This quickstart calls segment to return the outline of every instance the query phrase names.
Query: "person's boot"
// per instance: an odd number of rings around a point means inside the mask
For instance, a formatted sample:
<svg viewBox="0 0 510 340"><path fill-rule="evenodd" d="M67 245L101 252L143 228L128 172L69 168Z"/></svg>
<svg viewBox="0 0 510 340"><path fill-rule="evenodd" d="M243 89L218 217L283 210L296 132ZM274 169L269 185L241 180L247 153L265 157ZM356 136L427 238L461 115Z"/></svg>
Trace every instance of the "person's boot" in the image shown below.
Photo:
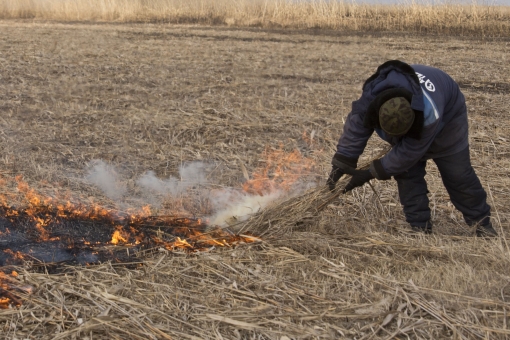
<svg viewBox="0 0 510 340"><path fill-rule="evenodd" d="M432 223L431 221L427 221L425 225L415 225L411 224L411 230L415 233L431 234L432 232Z"/></svg>
<svg viewBox="0 0 510 340"><path fill-rule="evenodd" d="M476 235L477 237L488 238L498 237L498 234L494 228L493 229L492 223L487 224L489 225L483 226L479 225L476 229Z"/></svg>

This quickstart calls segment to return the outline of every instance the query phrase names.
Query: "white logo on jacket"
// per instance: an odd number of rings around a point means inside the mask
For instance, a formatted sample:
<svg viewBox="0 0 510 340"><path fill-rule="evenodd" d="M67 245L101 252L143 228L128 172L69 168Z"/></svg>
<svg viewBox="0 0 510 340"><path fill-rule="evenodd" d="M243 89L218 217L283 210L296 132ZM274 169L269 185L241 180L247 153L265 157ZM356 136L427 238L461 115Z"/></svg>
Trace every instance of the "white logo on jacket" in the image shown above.
<svg viewBox="0 0 510 340"><path fill-rule="evenodd" d="M435 85L429 80L431 79L426 79L426 76L420 73L416 72L417 77L418 76L420 84L426 83L425 84L426 89L430 92L435 92Z"/></svg>

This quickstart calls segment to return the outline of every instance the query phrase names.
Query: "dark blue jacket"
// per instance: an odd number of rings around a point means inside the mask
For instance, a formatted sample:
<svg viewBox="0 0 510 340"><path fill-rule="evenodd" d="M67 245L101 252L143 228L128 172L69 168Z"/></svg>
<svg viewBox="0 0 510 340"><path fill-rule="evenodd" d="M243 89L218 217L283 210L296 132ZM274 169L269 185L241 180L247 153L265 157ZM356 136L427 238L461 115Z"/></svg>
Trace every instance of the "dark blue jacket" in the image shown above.
<svg viewBox="0 0 510 340"><path fill-rule="evenodd" d="M382 65L374 75L368 79L363 88L363 92L360 98L352 103L352 110L347 117L342 134L337 145L337 153L344 157L356 159L361 155L370 137L374 131L384 140L392 144L392 149L378 162L386 174L381 174L371 168L372 172L376 178L385 179L405 172L420 160L446 156L454 154L462 150L468 146L468 126L467 113L464 96L460 90L458 84L447 74L439 69L422 65L410 65L418 77L403 70L396 64L390 62ZM364 120L367 109L372 100L380 93L385 90L396 87L408 89L413 95L411 106L418 111L423 111L424 119L420 139L407 136L399 137L392 137L385 134L381 129L366 127Z"/></svg>

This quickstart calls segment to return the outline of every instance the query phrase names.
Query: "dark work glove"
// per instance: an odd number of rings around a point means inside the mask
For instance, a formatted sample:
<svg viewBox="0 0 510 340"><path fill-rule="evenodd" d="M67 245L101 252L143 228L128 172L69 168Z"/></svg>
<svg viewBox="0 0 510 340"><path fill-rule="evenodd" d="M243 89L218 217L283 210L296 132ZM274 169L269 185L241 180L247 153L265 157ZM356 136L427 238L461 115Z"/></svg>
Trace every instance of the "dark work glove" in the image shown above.
<svg viewBox="0 0 510 340"><path fill-rule="evenodd" d="M335 188L336 182L341 178L344 173L341 169L334 165L333 166L328 178L327 183L328 186L330 191L333 191Z"/></svg>
<svg viewBox="0 0 510 340"><path fill-rule="evenodd" d="M344 192L348 192L355 188L363 185L368 182L372 179L374 179L374 177L369 170L355 170L351 173L352 177L348 184L344 187Z"/></svg>
<svg viewBox="0 0 510 340"><path fill-rule="evenodd" d="M357 164L357 158L350 158L337 153L336 153L332 160L332 169L327 181L328 186L330 191L334 190L336 184L343 174L348 173L355 171Z"/></svg>

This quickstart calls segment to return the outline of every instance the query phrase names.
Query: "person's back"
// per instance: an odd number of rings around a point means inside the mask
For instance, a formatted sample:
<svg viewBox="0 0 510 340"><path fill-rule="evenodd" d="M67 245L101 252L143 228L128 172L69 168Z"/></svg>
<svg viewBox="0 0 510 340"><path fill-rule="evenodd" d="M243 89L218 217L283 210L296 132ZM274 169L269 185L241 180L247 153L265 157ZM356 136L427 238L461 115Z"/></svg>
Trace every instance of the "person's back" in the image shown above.
<svg viewBox="0 0 510 340"><path fill-rule="evenodd" d="M440 157L456 153L468 146L468 128L467 111L465 102L465 98L456 82L446 73L439 69L428 66L414 64L411 65L416 72L425 96L425 108L424 112L425 118L425 126L434 120L436 116L441 117L440 122L439 132L426 154L426 158Z"/></svg>

